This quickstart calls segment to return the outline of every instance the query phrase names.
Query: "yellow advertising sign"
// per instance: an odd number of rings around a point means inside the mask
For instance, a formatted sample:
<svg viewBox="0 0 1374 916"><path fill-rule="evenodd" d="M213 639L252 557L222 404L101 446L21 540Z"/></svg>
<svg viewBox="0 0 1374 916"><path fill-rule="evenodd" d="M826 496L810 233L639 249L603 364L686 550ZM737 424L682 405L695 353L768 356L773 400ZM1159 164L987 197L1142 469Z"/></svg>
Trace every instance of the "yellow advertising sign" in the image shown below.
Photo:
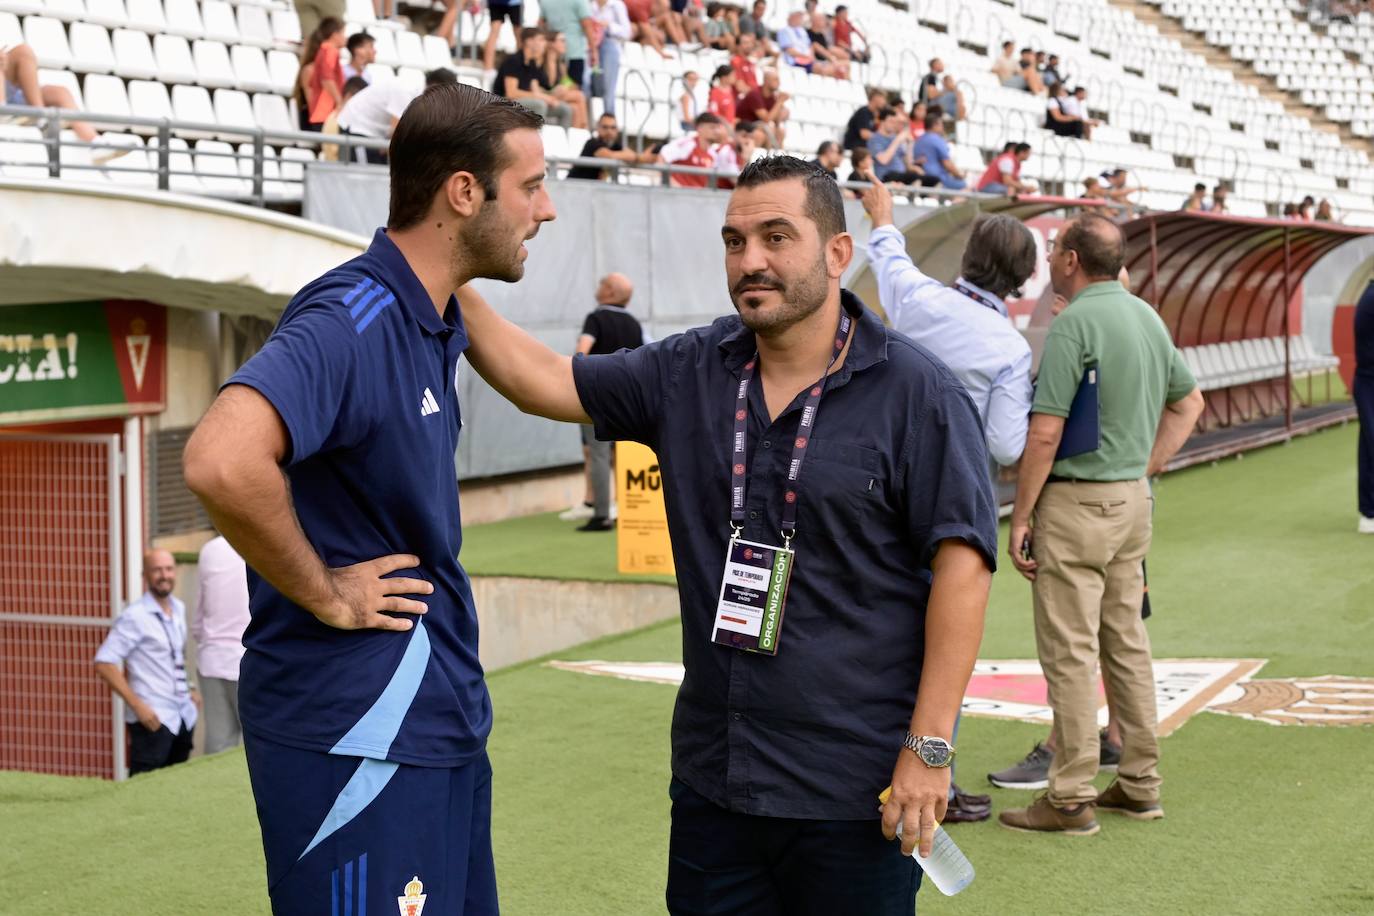
<svg viewBox="0 0 1374 916"><path fill-rule="evenodd" d="M618 518L617 525L617 551L618 571L623 574L675 574L671 545L667 526L662 477L657 457L651 449L638 443L620 441L615 444L615 470L617 485Z"/></svg>

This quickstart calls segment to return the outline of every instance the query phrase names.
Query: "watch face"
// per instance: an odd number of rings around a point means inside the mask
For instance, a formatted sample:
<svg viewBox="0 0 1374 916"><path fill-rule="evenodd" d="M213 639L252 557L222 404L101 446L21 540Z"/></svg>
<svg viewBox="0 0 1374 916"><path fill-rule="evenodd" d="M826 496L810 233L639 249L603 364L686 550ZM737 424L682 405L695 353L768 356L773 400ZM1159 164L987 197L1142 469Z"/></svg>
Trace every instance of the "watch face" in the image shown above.
<svg viewBox="0 0 1374 916"><path fill-rule="evenodd" d="M943 767L949 763L952 755L950 746L942 740L927 740L922 744L919 755L926 764L933 767Z"/></svg>

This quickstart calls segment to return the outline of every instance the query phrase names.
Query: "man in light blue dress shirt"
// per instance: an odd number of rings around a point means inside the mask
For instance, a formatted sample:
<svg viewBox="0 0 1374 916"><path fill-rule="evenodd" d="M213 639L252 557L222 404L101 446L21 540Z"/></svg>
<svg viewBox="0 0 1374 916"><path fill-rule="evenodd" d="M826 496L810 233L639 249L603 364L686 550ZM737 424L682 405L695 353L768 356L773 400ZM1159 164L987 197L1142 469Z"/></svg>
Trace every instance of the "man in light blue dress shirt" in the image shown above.
<svg viewBox="0 0 1374 916"><path fill-rule="evenodd" d="M999 465L1012 465L1020 459L1026 442L1033 392L1031 380L1032 354L1028 343L1012 324L1003 298L1017 292L1034 272L1037 256L1034 238L1024 224L1008 216L983 216L976 222L962 259L961 275L951 287L923 274L908 256L904 237L893 223L892 196L885 186L868 174L872 186L864 192L863 205L874 223L866 251L877 281L880 302L892 326L943 361L968 390L983 421L988 452ZM992 803L988 796L965 794L952 781L946 821L980 821L989 818Z"/></svg>
<svg viewBox="0 0 1374 916"><path fill-rule="evenodd" d="M1001 465L1012 465L1020 459L1026 440L1032 396L1030 346L1010 321L1004 298L1016 292L1032 276L1037 259L1034 238L1023 224L1008 216L983 216L977 221L963 256L960 278L951 287L923 274L907 255L904 235L893 224L891 195L881 183L876 183L864 194L863 203L874 224L866 250L877 280L880 301L893 327L931 351L962 381L982 416L989 454Z"/></svg>
<svg viewBox="0 0 1374 916"><path fill-rule="evenodd" d="M166 550L150 550L145 553L143 576L147 591L120 614L94 658L97 673L125 703L130 745L129 774L134 775L185 761L189 755L200 704L199 694L189 684L185 667L186 617L184 604L172 595L176 574L174 557Z"/></svg>

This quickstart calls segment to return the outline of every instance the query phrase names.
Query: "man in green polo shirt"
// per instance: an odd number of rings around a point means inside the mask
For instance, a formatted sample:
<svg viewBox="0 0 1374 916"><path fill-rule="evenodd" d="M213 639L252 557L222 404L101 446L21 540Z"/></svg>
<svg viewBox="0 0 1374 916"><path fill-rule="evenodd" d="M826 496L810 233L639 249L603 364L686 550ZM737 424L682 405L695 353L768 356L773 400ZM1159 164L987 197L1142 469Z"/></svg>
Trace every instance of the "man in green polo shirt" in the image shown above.
<svg viewBox="0 0 1374 916"><path fill-rule="evenodd" d="M1003 811L999 822L1014 830L1089 835L1099 832L1094 810L1111 810L1140 820L1162 817L1151 649L1140 611L1144 585L1142 563L1150 546L1152 499L1147 477L1160 472L1187 439L1205 405L1196 383L1158 314L1116 280L1124 261L1124 241L1118 226L1100 215L1084 214L1065 226L1049 255L1053 290L1071 303L1053 322L1044 349L1011 523L1010 555L1019 572L1032 581L1037 650L1047 682L1057 748L1049 773L1048 792L1028 808ZM1098 388L1100 444L1096 450L1055 461L1068 415L1086 370L1095 366ZM1117 780L1099 796L1092 783L1099 765L1097 670L1099 658L1120 724L1123 744Z"/></svg>

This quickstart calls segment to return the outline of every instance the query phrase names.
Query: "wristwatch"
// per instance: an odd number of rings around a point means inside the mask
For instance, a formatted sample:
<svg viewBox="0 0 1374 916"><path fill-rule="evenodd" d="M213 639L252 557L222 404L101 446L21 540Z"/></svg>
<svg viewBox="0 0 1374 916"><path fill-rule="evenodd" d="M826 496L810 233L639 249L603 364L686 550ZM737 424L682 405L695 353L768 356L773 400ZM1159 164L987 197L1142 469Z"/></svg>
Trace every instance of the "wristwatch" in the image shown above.
<svg viewBox="0 0 1374 916"><path fill-rule="evenodd" d="M903 745L915 753L930 768L945 768L951 765L956 752L953 746L945 739L937 736L915 736L908 732L904 738Z"/></svg>

